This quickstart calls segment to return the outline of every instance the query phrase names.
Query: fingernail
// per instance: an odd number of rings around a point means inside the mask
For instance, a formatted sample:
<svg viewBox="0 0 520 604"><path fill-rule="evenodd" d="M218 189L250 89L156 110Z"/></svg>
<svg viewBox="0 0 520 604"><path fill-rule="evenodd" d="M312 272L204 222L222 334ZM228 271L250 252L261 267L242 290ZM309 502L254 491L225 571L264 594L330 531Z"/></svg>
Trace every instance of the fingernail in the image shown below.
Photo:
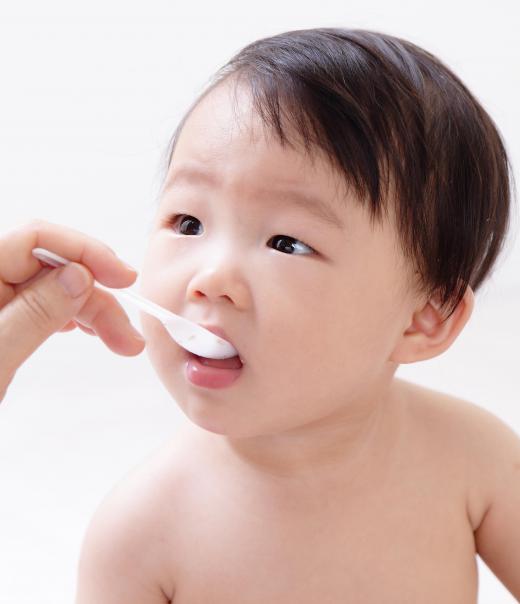
<svg viewBox="0 0 520 604"><path fill-rule="evenodd" d="M58 270L57 279L72 298L78 297L86 291L90 284L89 276L86 272L79 264L70 263Z"/></svg>

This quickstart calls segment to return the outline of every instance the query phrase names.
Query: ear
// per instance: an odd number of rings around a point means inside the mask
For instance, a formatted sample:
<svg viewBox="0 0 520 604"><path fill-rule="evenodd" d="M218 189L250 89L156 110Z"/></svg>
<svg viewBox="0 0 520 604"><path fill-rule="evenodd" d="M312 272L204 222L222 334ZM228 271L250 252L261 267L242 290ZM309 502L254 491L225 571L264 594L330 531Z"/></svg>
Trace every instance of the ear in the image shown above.
<svg viewBox="0 0 520 604"><path fill-rule="evenodd" d="M472 289L468 286L462 299L451 316L444 321L439 309L439 304L435 299L428 301L424 307L414 313L411 324L402 335L391 355L389 360L399 364L411 363L435 357L447 350L458 336L469 319L474 307L474 295Z"/></svg>

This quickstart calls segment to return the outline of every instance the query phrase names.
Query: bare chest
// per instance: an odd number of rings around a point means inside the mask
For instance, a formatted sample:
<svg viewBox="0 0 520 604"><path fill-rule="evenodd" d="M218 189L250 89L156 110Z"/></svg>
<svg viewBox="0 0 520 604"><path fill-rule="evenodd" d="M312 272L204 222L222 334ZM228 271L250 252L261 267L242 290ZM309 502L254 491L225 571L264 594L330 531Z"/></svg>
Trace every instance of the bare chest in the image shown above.
<svg viewBox="0 0 520 604"><path fill-rule="evenodd" d="M173 523L168 527L172 556L169 563L174 604L347 604L477 604L478 574L473 528L479 507L468 495L470 461L463 450L464 436L453 417L458 408L414 388L414 400L396 426L382 453L349 480L338 482L339 488L305 489L290 492L262 487L232 469L229 463L213 464L209 455L194 464L194 451L201 451L200 443L179 461L184 477L170 499L176 504L168 510Z"/></svg>
<svg viewBox="0 0 520 604"><path fill-rule="evenodd" d="M174 604L265 604L306 604L325 603L386 604L475 604L477 599L477 572L473 534L467 518L464 495L447 471L446 481L427 479L418 472L401 476L399 483L386 484L384 489L362 490L347 501L332 500L325 493L311 505L303 506L296 501L268 501L259 496L257 505L251 505L251 493L242 500L223 491L198 499L199 503L183 510L185 530L176 530L174 571L175 583Z"/></svg>

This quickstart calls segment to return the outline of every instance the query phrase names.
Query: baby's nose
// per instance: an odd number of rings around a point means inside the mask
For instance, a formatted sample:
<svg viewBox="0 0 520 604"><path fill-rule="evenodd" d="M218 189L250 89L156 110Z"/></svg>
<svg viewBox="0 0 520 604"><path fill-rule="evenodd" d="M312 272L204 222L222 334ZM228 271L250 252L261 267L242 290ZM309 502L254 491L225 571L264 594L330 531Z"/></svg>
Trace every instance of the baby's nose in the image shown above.
<svg viewBox="0 0 520 604"><path fill-rule="evenodd" d="M244 301L244 297L246 294L246 289L243 278L237 270L231 267L213 264L211 267L207 267L195 273L189 282L187 288L187 298L194 300L198 300L205 298L209 302L215 303L222 302L229 302L241 306Z"/></svg>

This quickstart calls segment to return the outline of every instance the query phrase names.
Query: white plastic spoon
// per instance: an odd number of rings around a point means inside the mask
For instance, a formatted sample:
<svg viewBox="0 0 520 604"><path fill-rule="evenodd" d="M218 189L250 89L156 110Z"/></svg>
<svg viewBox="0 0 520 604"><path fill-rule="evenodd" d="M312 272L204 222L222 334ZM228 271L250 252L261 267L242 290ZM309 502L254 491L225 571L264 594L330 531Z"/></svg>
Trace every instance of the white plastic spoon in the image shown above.
<svg viewBox="0 0 520 604"><path fill-rule="evenodd" d="M200 326L162 307L130 290L114 289L106 287L96 281L95 286L133 304L161 321L172 338L181 346L187 350L199 356L216 359L223 359L232 357L238 354L237 350L228 342ZM44 248L35 248L31 251L33 256L51 266L56 267L68 264L68 260Z"/></svg>

